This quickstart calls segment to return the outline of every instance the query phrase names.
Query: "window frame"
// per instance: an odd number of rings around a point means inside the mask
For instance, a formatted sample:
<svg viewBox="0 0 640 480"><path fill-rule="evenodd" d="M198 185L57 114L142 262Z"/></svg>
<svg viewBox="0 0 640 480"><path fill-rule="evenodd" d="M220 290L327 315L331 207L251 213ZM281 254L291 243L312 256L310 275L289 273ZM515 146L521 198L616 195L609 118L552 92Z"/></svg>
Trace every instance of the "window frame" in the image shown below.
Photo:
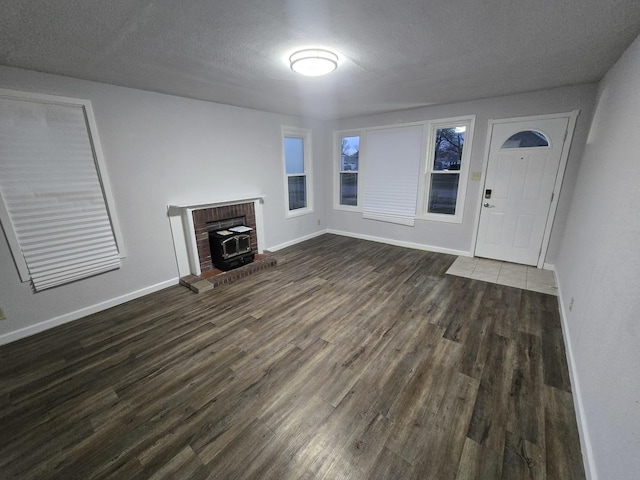
<svg viewBox="0 0 640 480"><path fill-rule="evenodd" d="M471 159L472 145L474 135L475 115L468 115L459 117L436 119L425 123L424 130L424 136L427 145L425 159L422 166L418 201L420 206L417 218L424 220L452 223L462 223L463 219ZM438 129L460 127L466 126L465 138L463 148L461 169L457 171L435 171L433 167L435 156L435 137ZM428 207L431 188L431 175L435 172L439 174L459 174L455 214L433 213L428 211Z"/></svg>
<svg viewBox="0 0 640 480"><path fill-rule="evenodd" d="M312 153L312 130L305 128L281 126L282 150L282 164L284 179L285 207L286 217L291 218L309 214L313 212ZM286 168L285 141L286 137L291 138L299 138L303 140L303 174L287 174ZM289 203L289 190L288 179L291 177L299 177L301 176L305 178L305 185L306 207L298 209L291 210Z"/></svg>
<svg viewBox="0 0 640 480"><path fill-rule="evenodd" d="M0 89L0 97L15 100L82 108L85 117L88 137L93 153L96 172L101 186L104 203L106 208L119 257L122 261L126 256L122 232L115 207L115 202L107 171L97 127L90 100L6 89ZM31 275L17 235L13 227L8 208L0 193L0 220L17 270L22 284L31 281Z"/></svg>
<svg viewBox="0 0 640 480"><path fill-rule="evenodd" d="M334 131L333 135L334 153L334 179L333 185L334 187L333 204L334 209L356 212L362 212L362 165L361 167L364 139L363 130L343 130L341 131ZM341 169L342 163L341 159L342 151L341 139L345 137L353 137L358 135L359 139L359 149L358 170L354 172L352 171L344 171ZM356 188L357 201L355 206L342 204L340 202L340 186L341 188L340 178L342 173L357 173L357 190Z"/></svg>

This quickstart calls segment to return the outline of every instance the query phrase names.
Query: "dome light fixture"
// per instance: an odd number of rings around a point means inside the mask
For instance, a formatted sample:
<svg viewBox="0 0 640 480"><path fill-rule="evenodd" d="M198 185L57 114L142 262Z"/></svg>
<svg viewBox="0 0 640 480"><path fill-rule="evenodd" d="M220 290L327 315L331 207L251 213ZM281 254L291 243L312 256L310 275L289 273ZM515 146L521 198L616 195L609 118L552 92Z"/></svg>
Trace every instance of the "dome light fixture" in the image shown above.
<svg viewBox="0 0 640 480"><path fill-rule="evenodd" d="M328 74L336 70L338 65L338 55L326 49L314 48L312 49L305 49L294 52L289 58L290 67L292 71L307 76L320 76Z"/></svg>

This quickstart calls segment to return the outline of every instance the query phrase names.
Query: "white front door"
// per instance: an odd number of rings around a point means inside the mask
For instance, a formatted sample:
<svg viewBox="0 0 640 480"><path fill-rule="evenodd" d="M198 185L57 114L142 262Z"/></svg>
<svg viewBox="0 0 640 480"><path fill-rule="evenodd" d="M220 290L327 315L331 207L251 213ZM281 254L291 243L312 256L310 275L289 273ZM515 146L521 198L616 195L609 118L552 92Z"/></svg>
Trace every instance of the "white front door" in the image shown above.
<svg viewBox="0 0 640 480"><path fill-rule="evenodd" d="M535 266L540 258L545 231L553 199L553 195L569 121L568 117L537 119L493 124L486 177L482 200L482 205L475 252L476 256Z"/></svg>

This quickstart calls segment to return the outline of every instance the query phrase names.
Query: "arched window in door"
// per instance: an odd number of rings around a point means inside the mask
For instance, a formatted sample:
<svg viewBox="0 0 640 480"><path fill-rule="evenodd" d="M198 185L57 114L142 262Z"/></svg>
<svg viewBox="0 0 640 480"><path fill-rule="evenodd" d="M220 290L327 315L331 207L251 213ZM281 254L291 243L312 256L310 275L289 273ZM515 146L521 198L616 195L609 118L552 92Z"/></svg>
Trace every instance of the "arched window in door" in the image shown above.
<svg viewBox="0 0 640 480"><path fill-rule="evenodd" d="M549 147L549 142L546 136L538 131L530 130L525 131L521 131L511 136L503 143L502 147L503 149L510 148L521 148L544 147Z"/></svg>

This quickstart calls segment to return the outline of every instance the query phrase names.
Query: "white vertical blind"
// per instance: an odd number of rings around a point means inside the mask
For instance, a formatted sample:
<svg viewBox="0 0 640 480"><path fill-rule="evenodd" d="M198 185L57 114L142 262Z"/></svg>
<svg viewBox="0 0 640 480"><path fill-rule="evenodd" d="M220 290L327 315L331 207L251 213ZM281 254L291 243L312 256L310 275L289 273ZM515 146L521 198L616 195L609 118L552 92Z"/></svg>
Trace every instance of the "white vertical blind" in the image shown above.
<svg viewBox="0 0 640 480"><path fill-rule="evenodd" d="M414 226L415 221L422 147L423 127L419 125L366 131L365 155L362 167L363 175L363 218Z"/></svg>
<svg viewBox="0 0 640 480"><path fill-rule="evenodd" d="M3 225L4 229L12 228L27 266L35 290L39 291L100 273L119 268L120 260L114 235L95 161L94 152L83 106L51 103L22 99L0 98L0 193L12 225Z"/></svg>

